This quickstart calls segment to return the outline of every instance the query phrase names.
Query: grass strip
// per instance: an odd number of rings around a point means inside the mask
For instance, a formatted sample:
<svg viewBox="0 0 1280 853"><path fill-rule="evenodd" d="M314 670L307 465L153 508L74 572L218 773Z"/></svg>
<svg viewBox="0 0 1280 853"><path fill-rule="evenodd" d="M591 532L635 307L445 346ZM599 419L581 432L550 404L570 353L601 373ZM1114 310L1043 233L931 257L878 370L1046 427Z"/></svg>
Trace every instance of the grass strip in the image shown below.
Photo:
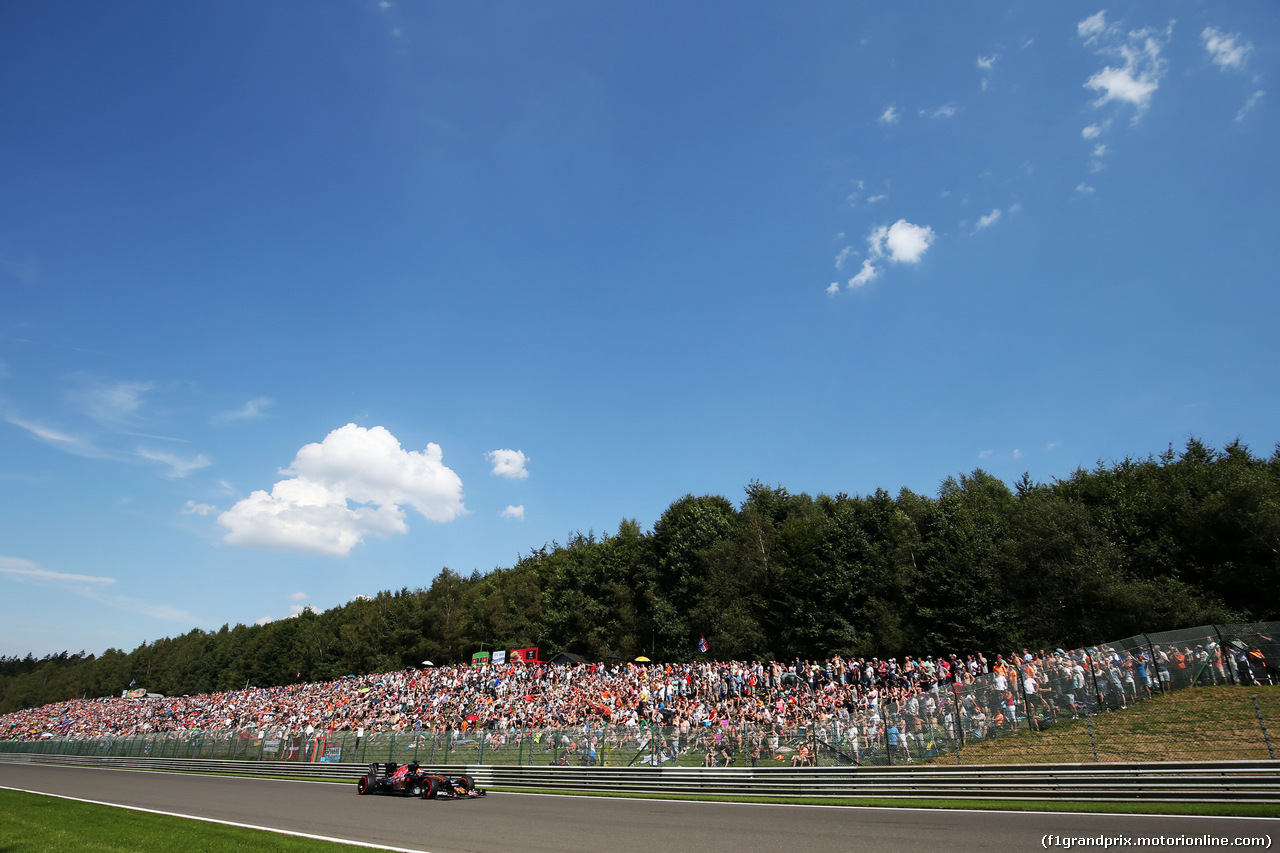
<svg viewBox="0 0 1280 853"><path fill-rule="evenodd" d="M335 853L354 849L347 845L201 821L7 790L0 790L0 851L7 853L43 853L50 850L71 853L81 851L133 853L139 851L198 850L213 853L252 853L257 850L272 853Z"/></svg>

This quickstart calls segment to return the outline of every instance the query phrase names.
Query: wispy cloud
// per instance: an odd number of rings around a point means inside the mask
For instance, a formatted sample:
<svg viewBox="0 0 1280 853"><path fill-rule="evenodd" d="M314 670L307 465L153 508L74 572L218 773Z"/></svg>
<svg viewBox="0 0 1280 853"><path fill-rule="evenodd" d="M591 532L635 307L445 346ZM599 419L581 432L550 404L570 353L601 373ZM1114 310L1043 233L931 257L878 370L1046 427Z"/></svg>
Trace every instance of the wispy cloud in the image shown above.
<svg viewBox="0 0 1280 853"><path fill-rule="evenodd" d="M198 503L193 500L187 500L182 510L183 514L196 515L203 517L211 514L217 511L217 508L211 505L203 503Z"/></svg>
<svg viewBox="0 0 1280 853"><path fill-rule="evenodd" d="M992 210L989 214L980 217L975 226L974 233L981 231L997 223L1001 218L1001 209L997 208Z"/></svg>
<svg viewBox="0 0 1280 853"><path fill-rule="evenodd" d="M255 420L265 417L265 410L274 405L274 401L267 397L258 397L248 401L239 409L220 413L214 417L216 423L226 423L243 420Z"/></svg>
<svg viewBox="0 0 1280 853"><path fill-rule="evenodd" d="M1245 117L1262 99L1266 94L1264 90L1259 89L1252 94L1236 115L1235 122L1241 122Z"/></svg>
<svg viewBox="0 0 1280 853"><path fill-rule="evenodd" d="M182 623L193 624L200 621L189 612L171 605L156 603L134 597L107 593L117 582L115 578L71 573L64 573L47 570L32 562L19 558L0 556L0 576L17 583L32 583L56 587L69 593L136 614Z"/></svg>
<svg viewBox="0 0 1280 853"><path fill-rule="evenodd" d="M1250 42L1243 40L1240 34L1227 34L1214 27L1207 27L1202 32L1201 36L1212 61L1223 69L1243 69L1253 46Z"/></svg>
<svg viewBox="0 0 1280 853"><path fill-rule="evenodd" d="M98 423L113 426L130 421L138 416L144 404L144 396L155 388L155 383L148 381L103 380L82 374L72 377L77 386L67 391L67 399L85 415Z"/></svg>
<svg viewBox="0 0 1280 853"><path fill-rule="evenodd" d="M89 439L19 418L10 416L6 418L7 422L26 431L36 438L59 450L88 458L100 459L113 457L112 453L96 445Z"/></svg>
<svg viewBox="0 0 1280 853"><path fill-rule="evenodd" d="M894 125L900 122L901 114L894 105L891 105L884 110L878 119L878 122L885 125Z"/></svg>
<svg viewBox="0 0 1280 853"><path fill-rule="evenodd" d="M920 109L920 115L924 117L936 119L950 118L955 116L959 111L959 106L954 103L947 103L933 110Z"/></svg>
<svg viewBox="0 0 1280 853"><path fill-rule="evenodd" d="M194 471L207 467L213 463L203 454L198 454L194 457L185 458L173 453L139 446L134 451L135 455L145 460L160 463L168 468L164 476L171 479L180 479L184 478Z"/></svg>

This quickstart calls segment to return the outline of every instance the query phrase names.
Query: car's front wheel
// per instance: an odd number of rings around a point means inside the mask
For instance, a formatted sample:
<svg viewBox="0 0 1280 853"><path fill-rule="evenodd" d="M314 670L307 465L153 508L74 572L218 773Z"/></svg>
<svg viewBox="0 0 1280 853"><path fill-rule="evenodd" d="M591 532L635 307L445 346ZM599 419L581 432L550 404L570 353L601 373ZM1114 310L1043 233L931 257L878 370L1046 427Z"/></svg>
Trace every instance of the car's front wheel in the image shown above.
<svg viewBox="0 0 1280 853"><path fill-rule="evenodd" d="M371 789L371 784L368 776L362 776L358 779L357 786L358 794L363 795L369 794Z"/></svg>

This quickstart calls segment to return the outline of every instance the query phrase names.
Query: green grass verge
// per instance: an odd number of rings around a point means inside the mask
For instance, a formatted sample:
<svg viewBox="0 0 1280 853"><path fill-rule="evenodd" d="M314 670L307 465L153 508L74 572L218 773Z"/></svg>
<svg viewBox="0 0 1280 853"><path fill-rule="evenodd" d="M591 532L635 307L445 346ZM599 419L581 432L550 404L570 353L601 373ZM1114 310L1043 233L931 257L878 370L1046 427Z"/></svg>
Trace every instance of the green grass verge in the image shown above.
<svg viewBox="0 0 1280 853"><path fill-rule="evenodd" d="M119 852L189 850L229 853L263 851L277 853L332 853L353 849L346 845L188 819L152 814L114 807L66 800L54 797L0 789L0 851L7 853L43 853L50 850L72 853L79 851L115 851Z"/></svg>

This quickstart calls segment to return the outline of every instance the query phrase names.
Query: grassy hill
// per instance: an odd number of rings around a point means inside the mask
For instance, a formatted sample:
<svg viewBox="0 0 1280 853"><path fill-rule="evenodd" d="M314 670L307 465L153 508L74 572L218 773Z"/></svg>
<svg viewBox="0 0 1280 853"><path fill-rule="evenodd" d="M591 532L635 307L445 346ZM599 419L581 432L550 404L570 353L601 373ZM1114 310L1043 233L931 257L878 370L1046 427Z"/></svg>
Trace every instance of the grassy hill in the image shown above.
<svg viewBox="0 0 1280 853"><path fill-rule="evenodd" d="M1023 731L1016 735L966 744L961 756L964 764L1167 761L1264 760L1277 757L1269 750L1264 725L1274 748L1280 751L1280 687L1214 687L1183 690L1120 710L1102 713L1088 719L1073 720L1067 717L1039 732ZM955 756L947 756L937 763L953 763Z"/></svg>

